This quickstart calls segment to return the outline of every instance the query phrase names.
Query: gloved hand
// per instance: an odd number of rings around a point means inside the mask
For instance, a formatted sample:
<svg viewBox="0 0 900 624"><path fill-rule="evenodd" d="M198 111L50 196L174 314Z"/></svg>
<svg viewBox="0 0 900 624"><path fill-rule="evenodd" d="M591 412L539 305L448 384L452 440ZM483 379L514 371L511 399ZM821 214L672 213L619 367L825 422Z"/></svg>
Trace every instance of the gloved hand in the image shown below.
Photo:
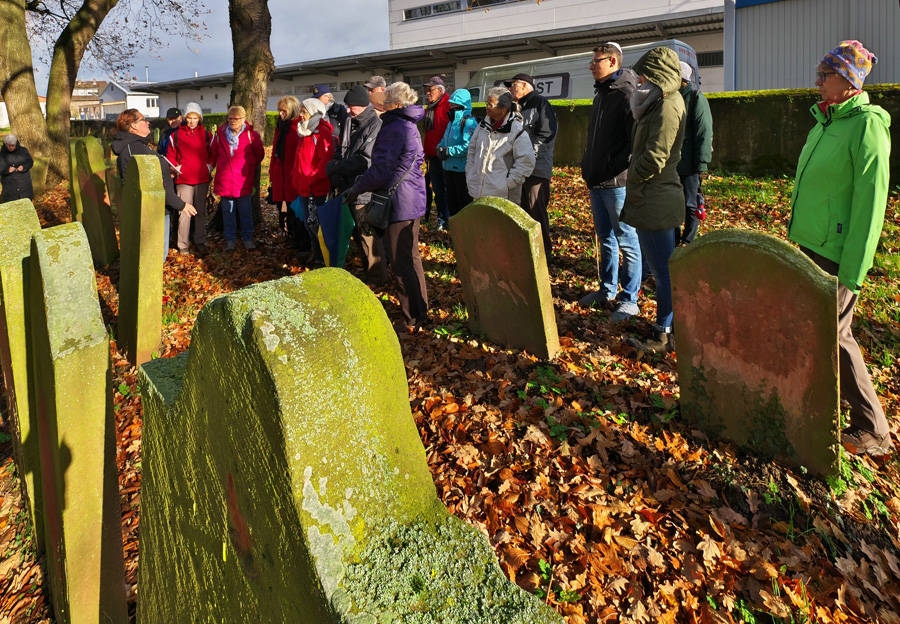
<svg viewBox="0 0 900 624"><path fill-rule="evenodd" d="M352 206L356 204L356 201L359 195L358 190L357 192L353 186L341 193L342 198L347 204Z"/></svg>
<svg viewBox="0 0 900 624"><path fill-rule="evenodd" d="M448 148L444 146L438 146L436 149L436 154L439 159L444 160L449 158Z"/></svg>

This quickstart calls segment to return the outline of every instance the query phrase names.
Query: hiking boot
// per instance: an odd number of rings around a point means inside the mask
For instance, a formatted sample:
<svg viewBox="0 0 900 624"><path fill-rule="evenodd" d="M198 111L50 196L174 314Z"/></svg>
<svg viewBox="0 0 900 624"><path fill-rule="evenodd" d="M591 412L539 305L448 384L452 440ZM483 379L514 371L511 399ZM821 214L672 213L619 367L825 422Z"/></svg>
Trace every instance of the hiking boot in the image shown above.
<svg viewBox="0 0 900 624"><path fill-rule="evenodd" d="M233 241L227 241L225 246L225 250L228 251L234 251L235 247L235 242Z"/></svg>
<svg viewBox="0 0 900 624"><path fill-rule="evenodd" d="M643 340L633 337L628 338L626 342L635 349L649 353L662 354L674 351L674 341L671 333L662 332L655 330L649 339Z"/></svg>
<svg viewBox="0 0 900 624"><path fill-rule="evenodd" d="M600 291L596 291L587 295L578 301L578 304L583 307L603 308L608 306L616 300L608 298Z"/></svg>
<svg viewBox="0 0 900 624"><path fill-rule="evenodd" d="M842 432L841 436L842 444L847 451L853 454L866 454L873 457L881 457L889 454L894 451L894 446L889 432L883 435L876 434L863 430L858 427L851 425Z"/></svg>
<svg viewBox="0 0 900 624"><path fill-rule="evenodd" d="M255 250L256 246L252 239L248 241L244 241L244 245L245 249L250 250Z"/></svg>
<svg viewBox="0 0 900 624"><path fill-rule="evenodd" d="M618 302L615 309L611 315L611 320L617 322L626 321L636 315L640 314L639 306L635 303L629 302Z"/></svg>

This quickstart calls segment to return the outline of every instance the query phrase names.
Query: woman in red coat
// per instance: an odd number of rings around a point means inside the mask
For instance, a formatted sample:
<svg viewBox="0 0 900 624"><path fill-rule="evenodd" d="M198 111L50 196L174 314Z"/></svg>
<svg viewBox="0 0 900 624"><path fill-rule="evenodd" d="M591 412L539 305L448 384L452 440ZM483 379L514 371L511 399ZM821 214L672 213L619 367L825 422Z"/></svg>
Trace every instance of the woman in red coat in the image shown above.
<svg viewBox="0 0 900 624"><path fill-rule="evenodd" d="M295 217L305 224L311 240L316 260L321 260L321 254L315 241L318 241L318 221L316 207L322 205L326 200L331 187L326 171L326 165L332 159L334 151L333 129L327 118L325 105L317 98L309 98L302 102L297 131L299 138L295 160L293 182L298 195L298 201L292 204Z"/></svg>
<svg viewBox="0 0 900 624"><path fill-rule="evenodd" d="M279 117L274 134L272 155L269 175L272 188L272 201L279 207L279 225L282 231L287 231L288 225L288 207L298 195L293 183L293 176L298 140L297 127L300 122L301 103L295 96L285 96L278 101L277 106Z"/></svg>
<svg viewBox="0 0 900 624"><path fill-rule="evenodd" d="M190 102L185 107L185 123L171 133L166 154L167 159L176 171L175 183L178 196L195 207L197 213L193 216L183 211L179 213L177 246L180 254L188 254L190 228L193 221L194 229L194 243L196 251L203 252L208 238L206 234L207 199L211 177L210 173L212 161L210 147L213 136L202 124L202 111L198 103Z"/></svg>

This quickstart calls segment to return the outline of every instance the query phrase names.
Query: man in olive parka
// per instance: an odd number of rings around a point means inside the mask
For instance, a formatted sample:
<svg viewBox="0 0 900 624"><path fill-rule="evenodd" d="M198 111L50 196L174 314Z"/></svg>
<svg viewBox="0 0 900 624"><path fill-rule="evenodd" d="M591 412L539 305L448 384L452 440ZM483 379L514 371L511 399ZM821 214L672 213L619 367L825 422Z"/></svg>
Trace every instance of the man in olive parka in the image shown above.
<svg viewBox="0 0 900 624"><path fill-rule="evenodd" d="M657 311L654 336L647 342L633 341L634 345L644 350L657 352L670 350L673 316L668 261L675 248L677 232L685 218L685 203L682 186L677 171L685 129L685 104L679 91L682 77L679 58L673 50L659 46L645 53L633 67L638 79L638 87L632 95L631 106L635 122L632 135L632 155L627 176L625 201L620 220L636 228L643 256L647 261L656 281Z"/></svg>

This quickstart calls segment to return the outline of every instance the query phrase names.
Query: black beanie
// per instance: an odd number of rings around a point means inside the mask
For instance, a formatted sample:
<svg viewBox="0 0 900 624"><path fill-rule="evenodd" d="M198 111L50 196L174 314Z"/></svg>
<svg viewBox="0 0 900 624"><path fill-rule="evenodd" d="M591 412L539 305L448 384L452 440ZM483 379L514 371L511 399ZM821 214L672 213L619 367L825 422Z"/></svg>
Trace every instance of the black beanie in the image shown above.
<svg viewBox="0 0 900 624"><path fill-rule="evenodd" d="M368 106L370 102L368 90L364 85L354 85L346 94L344 98L344 103L348 106Z"/></svg>

